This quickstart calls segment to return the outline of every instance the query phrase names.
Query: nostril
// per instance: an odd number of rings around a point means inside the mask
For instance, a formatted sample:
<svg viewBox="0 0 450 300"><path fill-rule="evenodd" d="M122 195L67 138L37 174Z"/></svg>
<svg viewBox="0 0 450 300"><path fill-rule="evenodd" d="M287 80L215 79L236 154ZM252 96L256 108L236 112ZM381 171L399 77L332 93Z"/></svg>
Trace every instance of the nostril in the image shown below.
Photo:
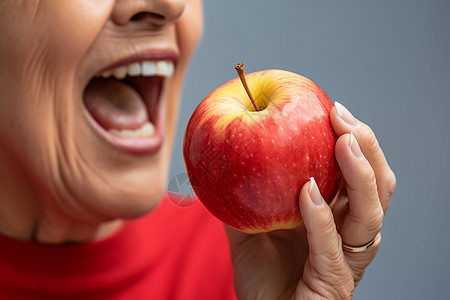
<svg viewBox="0 0 450 300"><path fill-rule="evenodd" d="M163 15L155 13L149 12L141 12L136 14L130 19L133 21L138 21L144 19L149 18L157 20L164 20L165 18Z"/></svg>

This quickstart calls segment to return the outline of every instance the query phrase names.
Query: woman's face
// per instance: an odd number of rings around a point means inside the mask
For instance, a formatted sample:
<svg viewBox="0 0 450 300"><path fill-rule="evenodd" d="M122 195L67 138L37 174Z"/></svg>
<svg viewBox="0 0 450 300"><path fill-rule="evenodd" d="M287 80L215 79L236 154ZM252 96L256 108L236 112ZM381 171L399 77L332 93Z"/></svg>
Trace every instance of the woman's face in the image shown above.
<svg viewBox="0 0 450 300"><path fill-rule="evenodd" d="M133 217L144 213L156 205L164 194L182 83L189 59L200 37L202 28L202 9L200 0L90 0L68 1L36 0L0 0L0 113L0 163L15 179L13 188L0 185L0 190L16 190L48 208L59 210L66 215L88 220L106 220L118 217Z"/></svg>

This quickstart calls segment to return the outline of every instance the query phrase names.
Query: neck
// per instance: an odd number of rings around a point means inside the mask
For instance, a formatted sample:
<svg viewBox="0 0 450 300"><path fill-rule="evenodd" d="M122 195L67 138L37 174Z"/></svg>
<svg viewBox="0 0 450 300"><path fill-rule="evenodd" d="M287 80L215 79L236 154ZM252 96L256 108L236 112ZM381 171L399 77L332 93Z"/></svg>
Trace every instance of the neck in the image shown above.
<svg viewBox="0 0 450 300"><path fill-rule="evenodd" d="M83 243L103 239L117 232L123 226L123 221L119 219L101 223L90 223L72 220L53 211L48 211L32 203L19 200L24 198L2 198L0 210L0 234L2 234L16 239L54 245L72 243ZM4 199L14 199L14 201L8 201Z"/></svg>
<svg viewBox="0 0 450 300"><path fill-rule="evenodd" d="M110 221L89 221L79 220L72 218L60 210L50 206L48 202L56 202L54 201L46 201L45 193L37 188L33 189L30 180L25 179L24 172L15 172L18 170L13 168L8 168L8 163L5 162L0 170L0 234L16 239L48 244L82 243L102 239L111 235L120 229L123 224L122 220L118 219Z"/></svg>
<svg viewBox="0 0 450 300"><path fill-rule="evenodd" d="M44 222L37 227L32 237L32 241L43 244L59 245L63 244L84 243L103 239L113 234L122 227L123 221L119 220L115 220L110 222L94 226L88 226L84 224L80 225L81 224L72 225L66 221L62 227L60 222L58 228L50 222L46 223Z"/></svg>
<svg viewBox="0 0 450 300"><path fill-rule="evenodd" d="M123 221L119 219L101 223L88 223L75 221L55 213L39 209L36 210L34 205L25 205L19 201L15 201L8 205L3 197L0 212L0 234L2 234L16 239L54 245L72 243L83 243L103 239L117 232L123 226Z"/></svg>
<svg viewBox="0 0 450 300"><path fill-rule="evenodd" d="M118 219L113 221L99 224L84 224L72 222L52 216L54 217L44 217L40 219L40 223L35 227L31 236L31 240L38 243L57 245L59 244L76 243L82 243L104 239L118 231L123 226L123 221Z"/></svg>

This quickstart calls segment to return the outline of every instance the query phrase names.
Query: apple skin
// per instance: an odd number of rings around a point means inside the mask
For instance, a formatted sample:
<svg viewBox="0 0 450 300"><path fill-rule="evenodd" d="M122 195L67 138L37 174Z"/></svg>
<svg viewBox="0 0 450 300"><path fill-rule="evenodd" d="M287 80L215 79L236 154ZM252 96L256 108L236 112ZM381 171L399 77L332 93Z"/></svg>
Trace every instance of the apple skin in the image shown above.
<svg viewBox="0 0 450 300"><path fill-rule="evenodd" d="M329 114L333 104L323 90L312 81L302 76L291 72L279 70L266 70L245 75L247 82L261 111L255 111L238 77L232 80L215 90L200 103L189 120L185 133L183 144L183 155L190 182L198 198L212 214L227 225L244 232L255 233L294 228L302 224L298 201L299 193L302 186L313 176L327 204L337 195L341 177L341 173L334 155L336 136L331 126Z"/></svg>

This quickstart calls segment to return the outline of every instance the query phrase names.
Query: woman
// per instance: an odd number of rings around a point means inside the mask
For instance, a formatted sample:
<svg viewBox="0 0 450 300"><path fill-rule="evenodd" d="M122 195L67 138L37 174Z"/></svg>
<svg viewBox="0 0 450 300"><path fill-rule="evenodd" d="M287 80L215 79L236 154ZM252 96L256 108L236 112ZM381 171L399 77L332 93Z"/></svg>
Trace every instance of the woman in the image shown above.
<svg viewBox="0 0 450 300"><path fill-rule="evenodd" d="M345 178L345 186L331 208L324 202L316 185L308 181L300 192L299 203L305 227L252 236L224 228L199 205L183 211L169 204L164 196L170 156L182 83L190 57L198 42L202 29L201 0L107 0L100 1L0 0L0 160L1 168L0 192L0 299L233 299L236 295L243 299L350 298L365 269L374 257L379 245L382 220L395 186L395 178L370 128L353 117L340 103L331 112L332 125L339 139L336 144L336 157Z"/></svg>

